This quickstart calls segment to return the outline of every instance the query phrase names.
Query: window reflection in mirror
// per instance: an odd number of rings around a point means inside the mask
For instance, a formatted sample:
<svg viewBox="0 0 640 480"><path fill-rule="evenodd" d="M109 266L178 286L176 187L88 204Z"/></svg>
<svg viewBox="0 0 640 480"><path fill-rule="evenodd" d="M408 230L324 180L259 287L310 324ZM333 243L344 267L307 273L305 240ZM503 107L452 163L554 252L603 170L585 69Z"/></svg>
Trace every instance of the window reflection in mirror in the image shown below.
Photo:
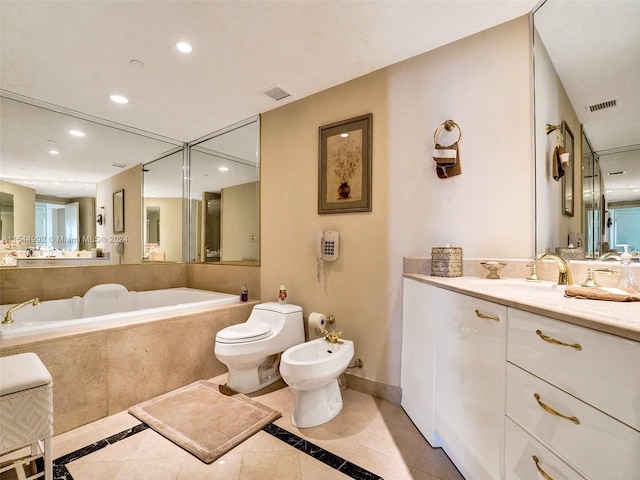
<svg viewBox="0 0 640 480"><path fill-rule="evenodd" d="M13 194L6 193L0 191L0 238L12 238L14 235L14 217L13 198Z"/></svg>
<svg viewBox="0 0 640 480"><path fill-rule="evenodd" d="M259 265L259 117L254 117L191 143L189 155L190 167L189 197L190 201L189 242L189 261L196 262L254 265Z"/></svg>

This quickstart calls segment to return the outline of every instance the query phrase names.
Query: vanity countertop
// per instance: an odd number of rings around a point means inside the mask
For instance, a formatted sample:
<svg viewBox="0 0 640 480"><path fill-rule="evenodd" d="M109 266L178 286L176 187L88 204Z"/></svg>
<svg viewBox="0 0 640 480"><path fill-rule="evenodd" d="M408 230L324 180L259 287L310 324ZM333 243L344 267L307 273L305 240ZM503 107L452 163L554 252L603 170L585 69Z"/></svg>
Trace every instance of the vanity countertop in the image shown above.
<svg viewBox="0 0 640 480"><path fill-rule="evenodd" d="M425 274L405 273L404 277L493 302L523 310L640 342L640 302L623 302L592 300L564 297L564 287L548 281L536 283L527 282L521 278L505 278L493 280L475 276L449 277L437 277Z"/></svg>

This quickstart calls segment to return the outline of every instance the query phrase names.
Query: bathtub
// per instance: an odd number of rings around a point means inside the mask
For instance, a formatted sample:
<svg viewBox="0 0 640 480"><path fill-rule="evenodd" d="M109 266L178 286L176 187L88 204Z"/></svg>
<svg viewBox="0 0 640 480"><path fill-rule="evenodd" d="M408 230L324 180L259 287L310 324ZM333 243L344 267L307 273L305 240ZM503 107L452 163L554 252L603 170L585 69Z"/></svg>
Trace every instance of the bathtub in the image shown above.
<svg viewBox="0 0 640 480"><path fill-rule="evenodd" d="M124 286L117 284L104 284L93 287L82 297L41 302L38 306L27 305L12 312L13 324L0 324L0 340L55 331L74 327L111 325L121 322L131 323L169 316L174 316L201 312L218 306L239 302L239 295L230 294L186 288L174 288L139 292L129 291ZM15 304L0 306L1 319L5 318L6 311Z"/></svg>

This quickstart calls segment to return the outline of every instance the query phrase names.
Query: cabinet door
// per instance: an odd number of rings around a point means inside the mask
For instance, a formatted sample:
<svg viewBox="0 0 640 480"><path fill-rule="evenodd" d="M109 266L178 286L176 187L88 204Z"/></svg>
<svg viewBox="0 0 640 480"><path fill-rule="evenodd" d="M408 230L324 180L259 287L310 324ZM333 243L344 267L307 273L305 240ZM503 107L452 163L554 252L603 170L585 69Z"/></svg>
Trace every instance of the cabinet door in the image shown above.
<svg viewBox="0 0 640 480"><path fill-rule="evenodd" d="M436 412L435 421L436 435L441 439L443 447L465 478L476 480L494 480L502 478L502 465L506 352L506 307L446 290L438 290L436 311L437 318L436 333Z"/></svg>
<svg viewBox="0 0 640 480"><path fill-rule="evenodd" d="M401 376L402 398L401 405L416 426L431 445L437 447L434 435L434 396L435 326L435 307L436 287L431 286L417 281L405 278L403 294L403 326Z"/></svg>

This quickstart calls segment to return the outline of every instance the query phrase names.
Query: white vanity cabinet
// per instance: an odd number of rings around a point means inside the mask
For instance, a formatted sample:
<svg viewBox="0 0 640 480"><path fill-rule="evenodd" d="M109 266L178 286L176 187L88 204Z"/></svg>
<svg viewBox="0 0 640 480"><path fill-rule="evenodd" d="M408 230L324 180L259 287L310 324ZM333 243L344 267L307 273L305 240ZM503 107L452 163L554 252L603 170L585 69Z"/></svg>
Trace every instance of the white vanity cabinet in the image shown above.
<svg viewBox="0 0 640 480"><path fill-rule="evenodd" d="M403 303L402 406L432 446L441 446L467 480L640 480L640 342L526 311L526 303L506 302L496 297L496 303L437 286L438 280L423 282L405 277ZM495 298L485 293L483 298Z"/></svg>
<svg viewBox="0 0 640 480"><path fill-rule="evenodd" d="M640 343L516 309L509 309L508 325L508 350L506 415L530 437L546 447L553 455L536 465L533 456L511 445L519 435L516 428L507 429L507 447L506 465L507 479L532 480L539 478L535 472L539 466L552 478L545 466L560 458L586 479L629 480L640 480ZM517 471L516 466L530 463L528 470Z"/></svg>
<svg viewBox="0 0 640 480"><path fill-rule="evenodd" d="M437 295L436 309L435 408L435 430L443 448L465 478L476 480L494 480L502 478L502 466L506 348L507 307L501 305L439 288Z"/></svg>
<svg viewBox="0 0 640 480"><path fill-rule="evenodd" d="M435 354L435 315L436 297L440 289L417 281L404 278L403 309L403 326L401 375L402 397L401 405L425 438L434 447L439 446L434 437L434 420Z"/></svg>

